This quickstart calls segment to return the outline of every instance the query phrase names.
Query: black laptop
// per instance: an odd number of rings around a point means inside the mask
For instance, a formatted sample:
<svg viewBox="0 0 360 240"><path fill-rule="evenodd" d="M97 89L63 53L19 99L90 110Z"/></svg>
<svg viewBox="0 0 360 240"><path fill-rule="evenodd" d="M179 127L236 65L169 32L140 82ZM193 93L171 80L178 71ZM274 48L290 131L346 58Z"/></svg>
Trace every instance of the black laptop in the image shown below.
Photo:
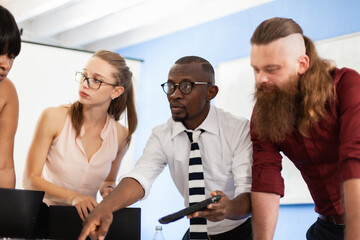
<svg viewBox="0 0 360 240"><path fill-rule="evenodd" d="M43 191L24 190L18 189L14 189L0 188L0 237L25 238L30 238L33 233L40 206L44 195Z"/></svg>
<svg viewBox="0 0 360 240"><path fill-rule="evenodd" d="M82 221L77 212L76 208L72 206L49 206L49 238L52 239L67 239L65 240L77 239L81 231L82 227ZM125 208L117 211L113 213L113 221L110 227L105 239L110 240L140 240L140 208Z"/></svg>

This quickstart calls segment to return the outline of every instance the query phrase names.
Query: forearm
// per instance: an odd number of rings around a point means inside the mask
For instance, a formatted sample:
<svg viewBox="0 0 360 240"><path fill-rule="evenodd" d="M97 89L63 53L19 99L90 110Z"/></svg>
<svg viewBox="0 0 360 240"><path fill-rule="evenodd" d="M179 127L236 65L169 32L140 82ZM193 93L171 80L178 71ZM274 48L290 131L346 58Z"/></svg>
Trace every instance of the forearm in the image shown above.
<svg viewBox="0 0 360 240"><path fill-rule="evenodd" d="M144 190L140 184L139 182L132 178L125 178L120 181L120 182L112 192L104 199L100 205L104 205L111 206L113 212L114 211L126 207L136 202L142 198L144 197Z"/></svg>
<svg viewBox="0 0 360 240"><path fill-rule="evenodd" d="M273 238L277 221L278 215L280 196L276 194L269 193L255 192L251 192L252 216L253 238L255 240L272 240Z"/></svg>
<svg viewBox="0 0 360 240"><path fill-rule="evenodd" d="M250 193L241 193L235 198L231 200L230 201L231 209L230 214L227 218L232 220L236 220L241 219L246 217L250 214L251 210L251 204L250 197Z"/></svg>
<svg viewBox="0 0 360 240"><path fill-rule="evenodd" d="M13 154L14 144L14 136L15 132L12 132L12 134L3 134L7 131L3 128L5 127L0 127L0 187L3 188L15 188L16 178L15 171ZM0 123L1 125L1 120Z"/></svg>
<svg viewBox="0 0 360 240"><path fill-rule="evenodd" d="M58 202L63 203L68 205L72 205L72 203L76 196L80 195L80 194L65 188L63 188L55 184L49 182L42 178L38 176L32 176L30 177L24 177L23 183L23 187L26 189L42 191L46 192L45 193L45 198L49 199L49 200Z"/></svg>
<svg viewBox="0 0 360 240"><path fill-rule="evenodd" d="M351 179L344 182L344 199L346 215L346 230L345 239L348 240L353 240L360 239L360 200L359 202L360 196L360 179Z"/></svg>

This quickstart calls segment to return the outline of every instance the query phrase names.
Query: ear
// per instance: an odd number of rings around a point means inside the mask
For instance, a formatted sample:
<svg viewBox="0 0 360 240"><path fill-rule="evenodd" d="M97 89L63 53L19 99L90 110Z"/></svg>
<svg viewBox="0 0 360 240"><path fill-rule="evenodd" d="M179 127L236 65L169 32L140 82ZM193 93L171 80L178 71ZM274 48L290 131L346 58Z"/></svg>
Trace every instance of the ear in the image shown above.
<svg viewBox="0 0 360 240"><path fill-rule="evenodd" d="M208 88L206 99L207 101L211 101L216 96L218 92L218 86L214 85L210 86Z"/></svg>
<svg viewBox="0 0 360 240"><path fill-rule="evenodd" d="M308 56L306 55L301 55L298 60L298 74L300 75L304 74L309 67L309 61L310 61Z"/></svg>
<svg viewBox="0 0 360 240"><path fill-rule="evenodd" d="M122 86L116 86L112 94L111 93L111 98L113 98L113 99L118 97L123 94L124 90L124 87Z"/></svg>

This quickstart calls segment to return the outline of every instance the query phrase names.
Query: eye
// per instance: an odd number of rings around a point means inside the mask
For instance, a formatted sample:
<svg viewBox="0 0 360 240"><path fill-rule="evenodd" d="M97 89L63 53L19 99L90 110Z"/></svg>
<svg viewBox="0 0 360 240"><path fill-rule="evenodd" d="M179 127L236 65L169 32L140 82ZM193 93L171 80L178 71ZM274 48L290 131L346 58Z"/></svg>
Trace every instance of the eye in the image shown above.
<svg viewBox="0 0 360 240"><path fill-rule="evenodd" d="M254 73L259 73L261 71L257 68L253 68Z"/></svg>
<svg viewBox="0 0 360 240"><path fill-rule="evenodd" d="M166 83L165 86L169 89L170 89L174 88L174 84L170 82Z"/></svg>
<svg viewBox="0 0 360 240"><path fill-rule="evenodd" d="M181 83L182 87L182 90L186 91L184 92L189 92L192 88L192 86L190 82L183 82Z"/></svg>
<svg viewBox="0 0 360 240"><path fill-rule="evenodd" d="M93 78L94 83L102 83L102 81L97 79L98 78Z"/></svg>
<svg viewBox="0 0 360 240"><path fill-rule="evenodd" d="M268 68L267 67L266 72L270 73L274 73L280 68L274 67L270 67L272 68Z"/></svg>

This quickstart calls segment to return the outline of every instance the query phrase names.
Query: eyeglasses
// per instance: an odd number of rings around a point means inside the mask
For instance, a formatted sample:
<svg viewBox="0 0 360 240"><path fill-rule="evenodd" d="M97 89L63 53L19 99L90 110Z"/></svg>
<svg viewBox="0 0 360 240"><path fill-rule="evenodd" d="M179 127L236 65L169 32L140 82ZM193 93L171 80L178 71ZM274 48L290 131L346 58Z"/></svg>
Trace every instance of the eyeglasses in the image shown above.
<svg viewBox="0 0 360 240"><path fill-rule="evenodd" d="M174 93L176 89L177 85L178 86L180 91L184 94L189 94L192 90L195 84L196 85L213 85L209 82L196 82L184 81L177 84L175 84L171 82L166 82L162 84L161 85L163 89L164 92L168 95L170 95Z"/></svg>
<svg viewBox="0 0 360 240"><path fill-rule="evenodd" d="M82 72L76 72L75 75L75 81L81 84L82 83L86 80L87 82L88 87L92 89L97 90L101 87L101 84L106 84L114 87L118 86L117 84L113 84L102 81L97 79L93 77L89 77L85 76Z"/></svg>

